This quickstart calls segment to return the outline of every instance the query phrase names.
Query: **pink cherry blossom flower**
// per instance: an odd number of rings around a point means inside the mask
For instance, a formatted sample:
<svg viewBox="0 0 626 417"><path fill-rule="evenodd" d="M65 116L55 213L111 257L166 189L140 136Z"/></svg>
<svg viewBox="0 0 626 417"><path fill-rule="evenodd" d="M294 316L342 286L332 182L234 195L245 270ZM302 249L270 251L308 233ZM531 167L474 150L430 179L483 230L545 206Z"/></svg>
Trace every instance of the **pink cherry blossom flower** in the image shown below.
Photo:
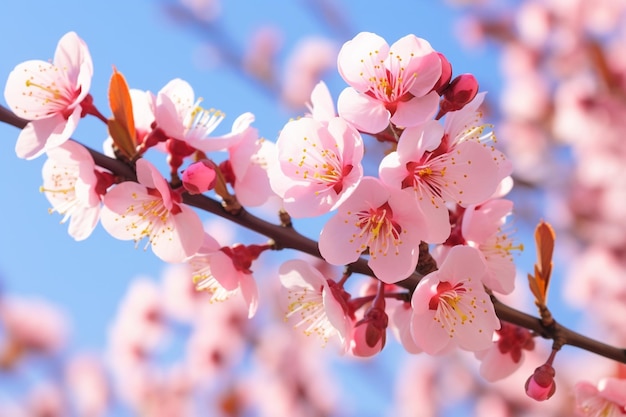
<svg viewBox="0 0 626 417"><path fill-rule="evenodd" d="M101 361L98 357L86 354L81 354L72 357L65 370L65 381L72 398L72 402L78 415L89 417L105 416L108 409L111 393L107 374Z"/></svg>
<svg viewBox="0 0 626 417"><path fill-rule="evenodd" d="M492 290L504 294L510 294L515 286L516 269L512 253L516 250L523 250L523 244L516 245L511 235L502 229L506 217L511 213L513 206L511 201L503 199L492 199L480 205L468 207L464 212L462 222L462 234L467 244L478 249L487 267L487 272L483 278L483 283Z"/></svg>
<svg viewBox="0 0 626 417"><path fill-rule="evenodd" d="M464 206L483 202L493 194L501 180L498 176L499 168L492 155L492 151L475 141L466 140L443 150L441 144L445 134L444 128L437 121L428 121L419 126L405 129L400 138L396 151L389 154L380 162L379 173L381 180L392 187L412 189L420 207L429 220L428 234L425 240L431 243L442 243L450 233L450 223L446 202L455 203Z"/></svg>
<svg viewBox="0 0 626 417"><path fill-rule="evenodd" d="M191 267L193 280L197 291L208 291L211 295L210 301L225 301L235 294L240 293L247 305L249 318L254 316L258 307L258 289L250 268L252 262L258 254L252 253L254 246L236 245L232 247L221 247L217 241L209 235L205 233L203 244L196 254L189 258L187 262Z"/></svg>
<svg viewBox="0 0 626 417"><path fill-rule="evenodd" d="M271 86L275 85L277 76L276 67L277 57L281 50L283 42L283 35L279 28L273 25L267 25L256 29L249 37L242 59L242 65L244 70L265 84Z"/></svg>
<svg viewBox="0 0 626 417"><path fill-rule="evenodd" d="M294 316L300 320L294 325L304 327L304 333L308 335L315 333L319 335L325 343L332 337L337 335L345 351L349 348L351 331L354 323L353 314L348 307L344 292L335 282L327 280L320 272L304 260L295 259L284 262L279 269L279 276L281 283L287 292L287 318Z"/></svg>
<svg viewBox="0 0 626 417"><path fill-rule="evenodd" d="M338 209L338 213L327 222L320 235L319 244L320 252L327 262L336 265L345 265L355 261L369 248L369 264L377 278L387 283L394 283L407 277L415 270L419 254L418 247L421 240L425 237L426 221L412 195L406 192L388 187L375 178L365 176L353 193Z"/></svg>
<svg viewBox="0 0 626 417"><path fill-rule="evenodd" d="M232 184L238 201L245 207L254 207L262 205L275 195L271 188L268 173L269 166L277 164L276 144L258 137L258 130L249 125L255 118L249 113L251 117L242 122L240 126L233 126L233 132L237 132L240 136L239 140L227 149L230 157L228 163L233 175Z"/></svg>
<svg viewBox="0 0 626 417"><path fill-rule="evenodd" d="M136 164L138 183L130 181L119 184L107 193L103 201L104 205L101 214L101 224L113 237L123 240L133 240L137 242L145 237L149 238L146 246L151 245L153 251L158 257L167 262L180 262L196 253L202 243L204 233L201 220L192 208L182 203L180 194L173 192L166 181L152 164L144 159L139 159Z"/></svg>
<svg viewBox="0 0 626 417"><path fill-rule="evenodd" d="M107 188L111 185L113 178L110 174L97 169L91 154L81 145L73 141L68 141L47 151L48 158L42 167L43 185L41 189L53 207L50 212L58 212L64 216L60 223L64 223L69 220L69 234L77 241L86 239L93 231L99 220L101 205L101 199Z"/></svg>
<svg viewBox="0 0 626 417"><path fill-rule="evenodd" d="M495 313L493 305L483 287L482 280L486 268L476 249L464 246L454 246L438 270L427 275L419 283L415 290L411 302L414 311L411 320L413 337L417 345L429 354L436 354L454 346L470 351L477 351L486 349L491 345L493 332L500 327L500 322Z"/></svg>
<svg viewBox="0 0 626 417"><path fill-rule="evenodd" d="M341 93L338 102L339 114L360 130L369 133L377 133L385 129L391 121L395 125L404 127L417 125L435 115L439 102L439 95L433 90L441 75L441 61L438 55L427 41L412 35L405 36L390 46L384 39L374 33L362 32L344 44L339 53L338 60L338 69L343 78L350 86Z"/></svg>
<svg viewBox="0 0 626 417"><path fill-rule="evenodd" d="M500 180L511 174L512 170L512 162L508 160L502 152L495 147L497 140L493 131L491 130L493 126L483 122L483 113L481 109L486 93L484 92L478 94L460 110L449 112L446 116L444 122L444 135L439 149L435 152L451 152L451 150L464 141L474 141L482 144L484 148L490 151L494 161L498 165L499 169L497 177Z"/></svg>
<svg viewBox="0 0 626 417"><path fill-rule="evenodd" d="M15 297L4 296L0 305L0 321L3 325L5 335L7 336L4 341L13 344L13 348L20 352L30 352L48 354L58 353L65 346L69 331L69 321L64 311L46 301L37 298ZM0 346L0 368L12 365L10 361L17 359L5 356L10 352L4 351L10 346Z"/></svg>
<svg viewBox="0 0 626 417"><path fill-rule="evenodd" d="M225 372L229 372L241 362L246 351L248 322L247 318L248 314L247 309L242 309L240 304L228 303L202 303L194 316L192 332L187 341L185 364L191 379L196 383L209 381L224 375Z"/></svg>
<svg viewBox="0 0 626 417"><path fill-rule="evenodd" d="M528 330L502 321L501 328L494 333L494 341L491 347L485 350L475 352L475 357L481 361L481 363L479 371L482 377L491 382L505 378L520 368L524 361L524 350L531 351L535 346L532 334Z"/></svg>
<svg viewBox="0 0 626 417"><path fill-rule="evenodd" d="M285 69L281 87L281 94L283 101L290 106L298 108L304 106L314 87L327 71L334 68L336 64L337 50L337 46L335 42L321 37L307 37L296 44L285 65Z"/></svg>
<svg viewBox="0 0 626 417"><path fill-rule="evenodd" d="M604 378L596 386L586 381L577 383L574 387L577 414L582 417L616 417L626 415L626 379Z"/></svg>
<svg viewBox="0 0 626 417"><path fill-rule="evenodd" d="M7 104L15 114L30 121L20 133L15 148L19 158L32 159L37 157L47 150L60 145L69 139L76 128L84 110L80 103L88 96L93 72L92 59L84 41L75 32L68 32L59 41L52 63L39 60L32 60L21 63L9 74L4 93Z"/></svg>
<svg viewBox="0 0 626 417"><path fill-rule="evenodd" d="M193 89L186 81L179 79L173 79L157 93L155 105L155 114L156 124L169 138L182 141L188 145L204 152L211 152L225 149L237 136L209 137L225 116L221 111L213 109L205 109L200 106L201 99L195 100L195 95Z"/></svg>
<svg viewBox="0 0 626 417"><path fill-rule="evenodd" d="M327 122L316 121L310 117L288 122L284 127L276 143L279 165L269 170L271 188L284 200L284 208L294 217L307 217L320 215L335 209L353 192L363 175L361 163L364 149L362 139L359 133L341 118L334 118Z"/></svg>

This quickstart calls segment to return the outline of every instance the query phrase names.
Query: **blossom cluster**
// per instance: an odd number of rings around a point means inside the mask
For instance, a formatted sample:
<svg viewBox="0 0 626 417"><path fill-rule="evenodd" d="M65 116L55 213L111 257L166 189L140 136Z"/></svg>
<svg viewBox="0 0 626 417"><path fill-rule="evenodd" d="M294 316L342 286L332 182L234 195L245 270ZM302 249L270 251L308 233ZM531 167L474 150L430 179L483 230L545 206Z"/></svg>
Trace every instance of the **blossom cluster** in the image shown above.
<svg viewBox="0 0 626 417"><path fill-rule="evenodd" d="M312 90L308 114L286 123L275 142L260 138L251 113L244 113L233 122L230 132L218 136L214 132L226 116L218 110L202 107L190 84L175 78L155 93L128 88L122 75L114 70L109 91L112 118L102 116L89 92L94 66L85 42L71 31L60 40L53 62L28 61L18 65L6 80L5 99L15 114L29 121L17 140L16 154L28 160L45 154L42 191L69 227L68 232L76 241L88 238L98 223L114 238L146 243L159 258L168 263L185 263L191 268L195 290L209 292L211 301L222 301L240 293L250 317L256 315L260 292L253 272L254 263L266 251L280 248L280 242L223 245L204 228L200 214L189 204L197 194L220 199L226 213L236 216L245 208L279 201L283 218L311 218L331 214L319 233L319 255L327 264L347 267L340 277L301 259L288 259L276 271L283 288L286 317L307 334L317 333L325 342L336 336L344 353L368 357L383 350L389 329L408 352L441 355L456 349L473 352L482 361L481 373L488 381L503 378L522 366L523 352L535 348L530 332L499 320L491 296L513 292L515 281L514 253L523 248L516 244L506 223L514 204L505 198L512 186L512 164L496 146L496 139L480 108L485 98L472 74L453 75L451 63L425 40L410 34L391 44L374 33L362 32L343 45L337 57L338 72L348 85L335 102L323 81ZM124 175L96 164L91 150L70 139L81 117L92 115L106 123L109 135L103 142L104 153L129 168L134 175ZM526 390L536 399L547 399L555 390L551 359L530 377ZM375 169L367 176L366 149L369 140L384 143L389 151L372 162ZM352 264L366 262L369 276L359 295L355 295ZM147 156L152 149L166 156L169 180ZM593 390L584 387L584 401L588 402ZM218 152L226 152L227 158L218 163Z"/></svg>

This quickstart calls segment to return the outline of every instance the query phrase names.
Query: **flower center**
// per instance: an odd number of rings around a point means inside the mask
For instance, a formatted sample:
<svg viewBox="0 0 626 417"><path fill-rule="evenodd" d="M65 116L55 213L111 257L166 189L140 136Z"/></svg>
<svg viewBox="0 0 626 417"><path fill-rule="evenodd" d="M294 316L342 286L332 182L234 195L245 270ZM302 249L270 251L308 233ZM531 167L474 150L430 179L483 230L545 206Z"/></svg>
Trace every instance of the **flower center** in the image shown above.
<svg viewBox="0 0 626 417"><path fill-rule="evenodd" d="M453 336L454 328L460 321L461 326L467 321L472 322L475 316L472 310L476 308L476 297L470 297L469 301L467 296L471 289L465 288L461 282L454 285L446 281L442 281L437 285L436 294L432 296L429 302L429 310L436 310L435 318L441 325L450 331L450 336Z"/></svg>
<svg viewBox="0 0 626 417"><path fill-rule="evenodd" d="M359 236L362 237L366 235L369 237L368 242L368 246L370 249L370 255L373 258L380 254L385 255L393 247L397 255L398 247L402 243L401 238L402 229L400 225L393 221L393 211L387 202L377 208L361 211L357 215L357 219L356 226L361 229Z"/></svg>
<svg viewBox="0 0 626 417"><path fill-rule="evenodd" d="M183 123L188 132L195 132L200 138L211 133L224 118L225 114L219 110L213 109L204 109L199 104L203 99L198 99L191 109L191 110L186 116Z"/></svg>

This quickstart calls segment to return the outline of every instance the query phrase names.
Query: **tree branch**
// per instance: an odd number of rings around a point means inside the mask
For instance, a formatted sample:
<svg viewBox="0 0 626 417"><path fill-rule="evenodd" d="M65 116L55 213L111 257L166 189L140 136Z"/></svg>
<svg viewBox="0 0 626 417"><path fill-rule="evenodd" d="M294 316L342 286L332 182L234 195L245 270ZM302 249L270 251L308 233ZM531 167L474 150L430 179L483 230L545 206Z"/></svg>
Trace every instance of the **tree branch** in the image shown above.
<svg viewBox="0 0 626 417"><path fill-rule="evenodd" d="M279 248L290 248L323 259L320 254L317 241L311 239L297 232L294 228L273 224L255 216L243 209L236 214L231 214L225 210L220 202L203 195L192 195L184 194L183 201L187 204L216 215L274 240ZM622 363L626 363L626 350L608 345L577 333L555 322L552 326L546 327L542 324L540 319L515 309L499 301L496 297L491 296L497 316L502 320L533 331L544 338L554 340L558 338L564 343ZM119 160L108 157L92 149L87 148L93 157L96 164L112 172L119 177L131 181L136 181L136 174L130 166ZM0 105L0 121L22 129L29 122L14 115L11 111ZM373 277L374 275L365 258L360 258L354 263L349 266L353 272ZM417 272L396 284L412 292L423 276Z"/></svg>

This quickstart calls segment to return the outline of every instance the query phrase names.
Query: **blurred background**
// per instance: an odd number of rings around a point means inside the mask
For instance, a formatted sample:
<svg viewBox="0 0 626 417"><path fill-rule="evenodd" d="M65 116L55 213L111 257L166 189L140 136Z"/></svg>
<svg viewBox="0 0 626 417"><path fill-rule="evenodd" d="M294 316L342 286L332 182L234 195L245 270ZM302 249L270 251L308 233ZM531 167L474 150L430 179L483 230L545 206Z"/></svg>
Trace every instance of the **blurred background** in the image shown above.
<svg viewBox="0 0 626 417"><path fill-rule="evenodd" d="M539 219L550 221L557 231L556 269L549 304L559 322L607 342L625 345L626 333L620 323L626 310L626 217L625 122L623 116L626 104L625 2L621 0L437 1L397 1L391 4L321 0L251 2L240 0L178 0L86 2L71 0L52 2L27 0L4 2L0 20L0 79L5 80L15 65L30 59L52 59L59 38L73 30L87 43L95 65L91 92L99 109L108 116L107 89L113 66L124 75L130 87L155 92L175 77L188 81L205 106L220 109L227 116L215 133L225 133L240 113L253 112L260 135L273 142L286 121L303 114L313 85L324 79L335 100L345 84L336 70L336 56L342 44L363 30L377 33L391 43L409 32L426 39L452 63L454 75L472 72L488 95L486 119L494 124L500 147L514 161L515 238L528 249L517 257L519 272L516 292L506 301L535 315L525 278L535 259L532 231ZM260 315L248 323L244 307L238 298L218 305L191 293L185 270L164 264L148 250L112 238L99 226L85 242L74 242L57 214L48 214L49 203L39 190L44 157L28 162L15 157L16 127L0 124L0 219L0 416L336 416L549 416L572 415L571 385L577 378L624 374L622 369L591 354L565 348L555 362L560 383L554 398L542 405L525 398L523 384L534 368L543 363L551 346L541 341L518 373L494 385L480 379L473 355L456 354L441 358L406 354L390 334L385 351L371 360L339 356L335 345L324 346L285 325L274 296L276 280L268 271L293 253L271 254L255 275L262 292ZM93 149L101 149L106 132L99 120L83 119L73 137ZM225 243L263 239L206 215L202 217ZM299 221L296 228L314 239L319 233L320 224ZM128 351L134 336L143 338L142 351ZM267 210L258 214L276 222Z"/></svg>

